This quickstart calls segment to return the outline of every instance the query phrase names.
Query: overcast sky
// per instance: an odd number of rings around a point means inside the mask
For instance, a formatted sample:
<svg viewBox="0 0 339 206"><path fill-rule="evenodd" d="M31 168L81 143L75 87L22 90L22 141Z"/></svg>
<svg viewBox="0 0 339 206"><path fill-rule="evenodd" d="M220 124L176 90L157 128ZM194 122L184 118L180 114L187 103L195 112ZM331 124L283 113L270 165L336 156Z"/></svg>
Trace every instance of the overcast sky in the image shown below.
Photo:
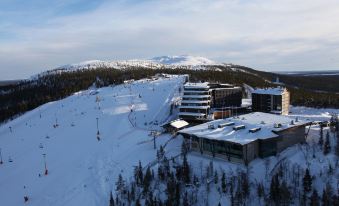
<svg viewBox="0 0 339 206"><path fill-rule="evenodd" d="M339 0L333 0L185 0L178 1L132 0L18 0L0 0L0 79L7 79L26 78L41 71L54 68L61 65L94 59L105 60L144 58L150 58L155 56L188 54L206 57L216 61L239 64L263 70L272 71L317 70L339 69Z"/></svg>

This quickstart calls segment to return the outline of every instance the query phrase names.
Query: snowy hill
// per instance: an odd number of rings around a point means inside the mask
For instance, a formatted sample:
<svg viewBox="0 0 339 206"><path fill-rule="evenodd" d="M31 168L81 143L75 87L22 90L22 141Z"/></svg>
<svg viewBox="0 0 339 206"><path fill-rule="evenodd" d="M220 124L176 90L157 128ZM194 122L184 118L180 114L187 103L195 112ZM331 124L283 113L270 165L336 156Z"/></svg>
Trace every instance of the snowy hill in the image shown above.
<svg viewBox="0 0 339 206"><path fill-rule="evenodd" d="M59 73L85 69L95 69L99 68L114 69L124 69L134 67L143 68L158 69L165 68L169 69L182 68L197 70L207 69L205 66L210 65L222 65L224 64L217 63L204 57L198 57L186 55L182 55L180 56L166 56L156 57L146 60L139 59L129 60L104 61L100 60L93 60L85 61L78 63L65 65L46 71L32 77L33 80L39 76L50 74L55 74Z"/></svg>
<svg viewBox="0 0 339 206"><path fill-rule="evenodd" d="M220 64L213 61L204 57L200 57L185 55L182 55L178 56L165 56L155 57L151 59L153 61L161 64L172 65L189 65L193 66L206 65L215 65Z"/></svg>
<svg viewBox="0 0 339 206"><path fill-rule="evenodd" d="M0 205L14 206L23 204L23 198L26 194L29 198L29 205L107 205L107 198L115 183L118 174L123 173L126 177L132 176L133 168L140 161L145 165L154 161L156 152L153 148L153 141L149 134L150 129L159 129L158 125L170 118L170 105L179 97L178 89L182 84L183 76L174 76L170 78L155 80L141 80L128 84L94 90L81 91L67 98L56 102L51 102L41 106L0 127L0 145L4 164L0 165ZM168 154L177 154L180 149L180 142L173 140L168 144L172 149L168 150ZM157 139L157 145L164 144L170 139L171 135L163 135ZM46 176L44 174L44 164L42 154L46 154L47 167L50 173ZM100 141L97 140L96 117L99 121ZM58 126L54 126L57 122Z"/></svg>

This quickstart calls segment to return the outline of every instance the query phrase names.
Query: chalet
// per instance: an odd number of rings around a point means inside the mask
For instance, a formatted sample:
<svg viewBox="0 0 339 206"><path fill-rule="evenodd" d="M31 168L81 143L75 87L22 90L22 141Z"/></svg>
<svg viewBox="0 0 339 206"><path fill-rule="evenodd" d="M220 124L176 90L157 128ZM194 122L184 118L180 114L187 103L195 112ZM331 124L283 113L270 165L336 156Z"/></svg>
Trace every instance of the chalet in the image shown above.
<svg viewBox="0 0 339 206"><path fill-rule="evenodd" d="M203 154L224 159L229 161L248 164L251 161L259 157L263 158L268 156L275 155L292 145L305 142L305 126L310 124L310 122L292 118L292 117L266 113L259 112L255 112L235 117L208 122L181 130L177 133L182 135L189 149Z"/></svg>

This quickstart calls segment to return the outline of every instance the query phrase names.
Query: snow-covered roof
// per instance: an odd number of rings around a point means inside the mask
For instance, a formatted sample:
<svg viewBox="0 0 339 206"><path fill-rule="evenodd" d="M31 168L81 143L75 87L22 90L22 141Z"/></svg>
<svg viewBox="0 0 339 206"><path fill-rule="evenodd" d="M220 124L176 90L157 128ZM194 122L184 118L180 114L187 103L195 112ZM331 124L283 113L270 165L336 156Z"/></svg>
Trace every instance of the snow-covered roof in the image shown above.
<svg viewBox="0 0 339 206"><path fill-rule="evenodd" d="M186 112L179 112L179 115L190 116L195 116L199 117L207 115L204 113L200 113Z"/></svg>
<svg viewBox="0 0 339 206"><path fill-rule="evenodd" d="M286 90L286 89L281 87L277 87L275 88L262 88L253 90L252 93L259 94L263 94L278 95L282 95Z"/></svg>
<svg viewBox="0 0 339 206"><path fill-rule="evenodd" d="M214 140L220 140L244 144L254 141L258 139L266 139L270 138L277 137L277 134L275 133L283 130L297 126L303 125L310 122L299 119L297 123L295 117L284 116L266 113L257 112L253 113L242 115L236 118L230 118L218 120L213 121L184 129L178 132L182 133L194 135L198 137L206 138ZM239 130L235 130L234 127L243 125L246 127L242 129L235 128ZM255 128L261 128L259 131L253 132L248 131ZM282 127L276 128L277 124L281 124ZM228 123L229 125L225 127L225 123Z"/></svg>
<svg viewBox="0 0 339 206"><path fill-rule="evenodd" d="M210 100L182 100L181 103L206 103L210 102Z"/></svg>
<svg viewBox="0 0 339 206"><path fill-rule="evenodd" d="M200 109L206 109L211 107L209 106L185 106L181 105L183 106L179 106L179 108L187 108Z"/></svg>
<svg viewBox="0 0 339 206"><path fill-rule="evenodd" d="M184 90L184 93L195 93L196 94L209 92L209 90Z"/></svg>
<svg viewBox="0 0 339 206"><path fill-rule="evenodd" d="M172 126L178 129L182 128L188 125L189 125L189 123L183 120L177 120L173 121L169 124Z"/></svg>
<svg viewBox="0 0 339 206"><path fill-rule="evenodd" d="M217 88L212 89L214 90L228 90L241 89L241 87L235 86L233 87L229 87Z"/></svg>
<svg viewBox="0 0 339 206"><path fill-rule="evenodd" d="M209 88L209 82L197 83L193 83L189 82L185 84L184 87L185 88Z"/></svg>
<svg viewBox="0 0 339 206"><path fill-rule="evenodd" d="M183 98L205 98L212 97L210 95L184 95Z"/></svg>

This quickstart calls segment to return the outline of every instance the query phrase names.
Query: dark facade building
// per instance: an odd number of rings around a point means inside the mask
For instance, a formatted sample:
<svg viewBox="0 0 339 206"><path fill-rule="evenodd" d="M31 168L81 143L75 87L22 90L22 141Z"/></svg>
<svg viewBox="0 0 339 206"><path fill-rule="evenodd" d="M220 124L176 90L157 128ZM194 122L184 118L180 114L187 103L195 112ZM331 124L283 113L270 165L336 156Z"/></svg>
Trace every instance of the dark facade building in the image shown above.
<svg viewBox="0 0 339 206"><path fill-rule="evenodd" d="M242 88L240 87L236 87L232 85L228 84L210 84L210 86L212 93L212 103L211 103L213 108L217 108L234 107L240 107L242 102Z"/></svg>
<svg viewBox="0 0 339 206"><path fill-rule="evenodd" d="M286 115L288 115L289 111L290 99L290 95L286 88L276 87L278 88L255 89L252 93L252 111L256 112L256 111L272 113Z"/></svg>
<svg viewBox="0 0 339 206"><path fill-rule="evenodd" d="M257 112L253 113L242 115L236 118L232 118L217 120L180 130L178 133L184 137L184 140L190 150L214 157L221 158L229 161L247 164L248 163L258 157L265 157L277 154L287 148L295 144L305 142L305 126L311 123L286 116Z"/></svg>

